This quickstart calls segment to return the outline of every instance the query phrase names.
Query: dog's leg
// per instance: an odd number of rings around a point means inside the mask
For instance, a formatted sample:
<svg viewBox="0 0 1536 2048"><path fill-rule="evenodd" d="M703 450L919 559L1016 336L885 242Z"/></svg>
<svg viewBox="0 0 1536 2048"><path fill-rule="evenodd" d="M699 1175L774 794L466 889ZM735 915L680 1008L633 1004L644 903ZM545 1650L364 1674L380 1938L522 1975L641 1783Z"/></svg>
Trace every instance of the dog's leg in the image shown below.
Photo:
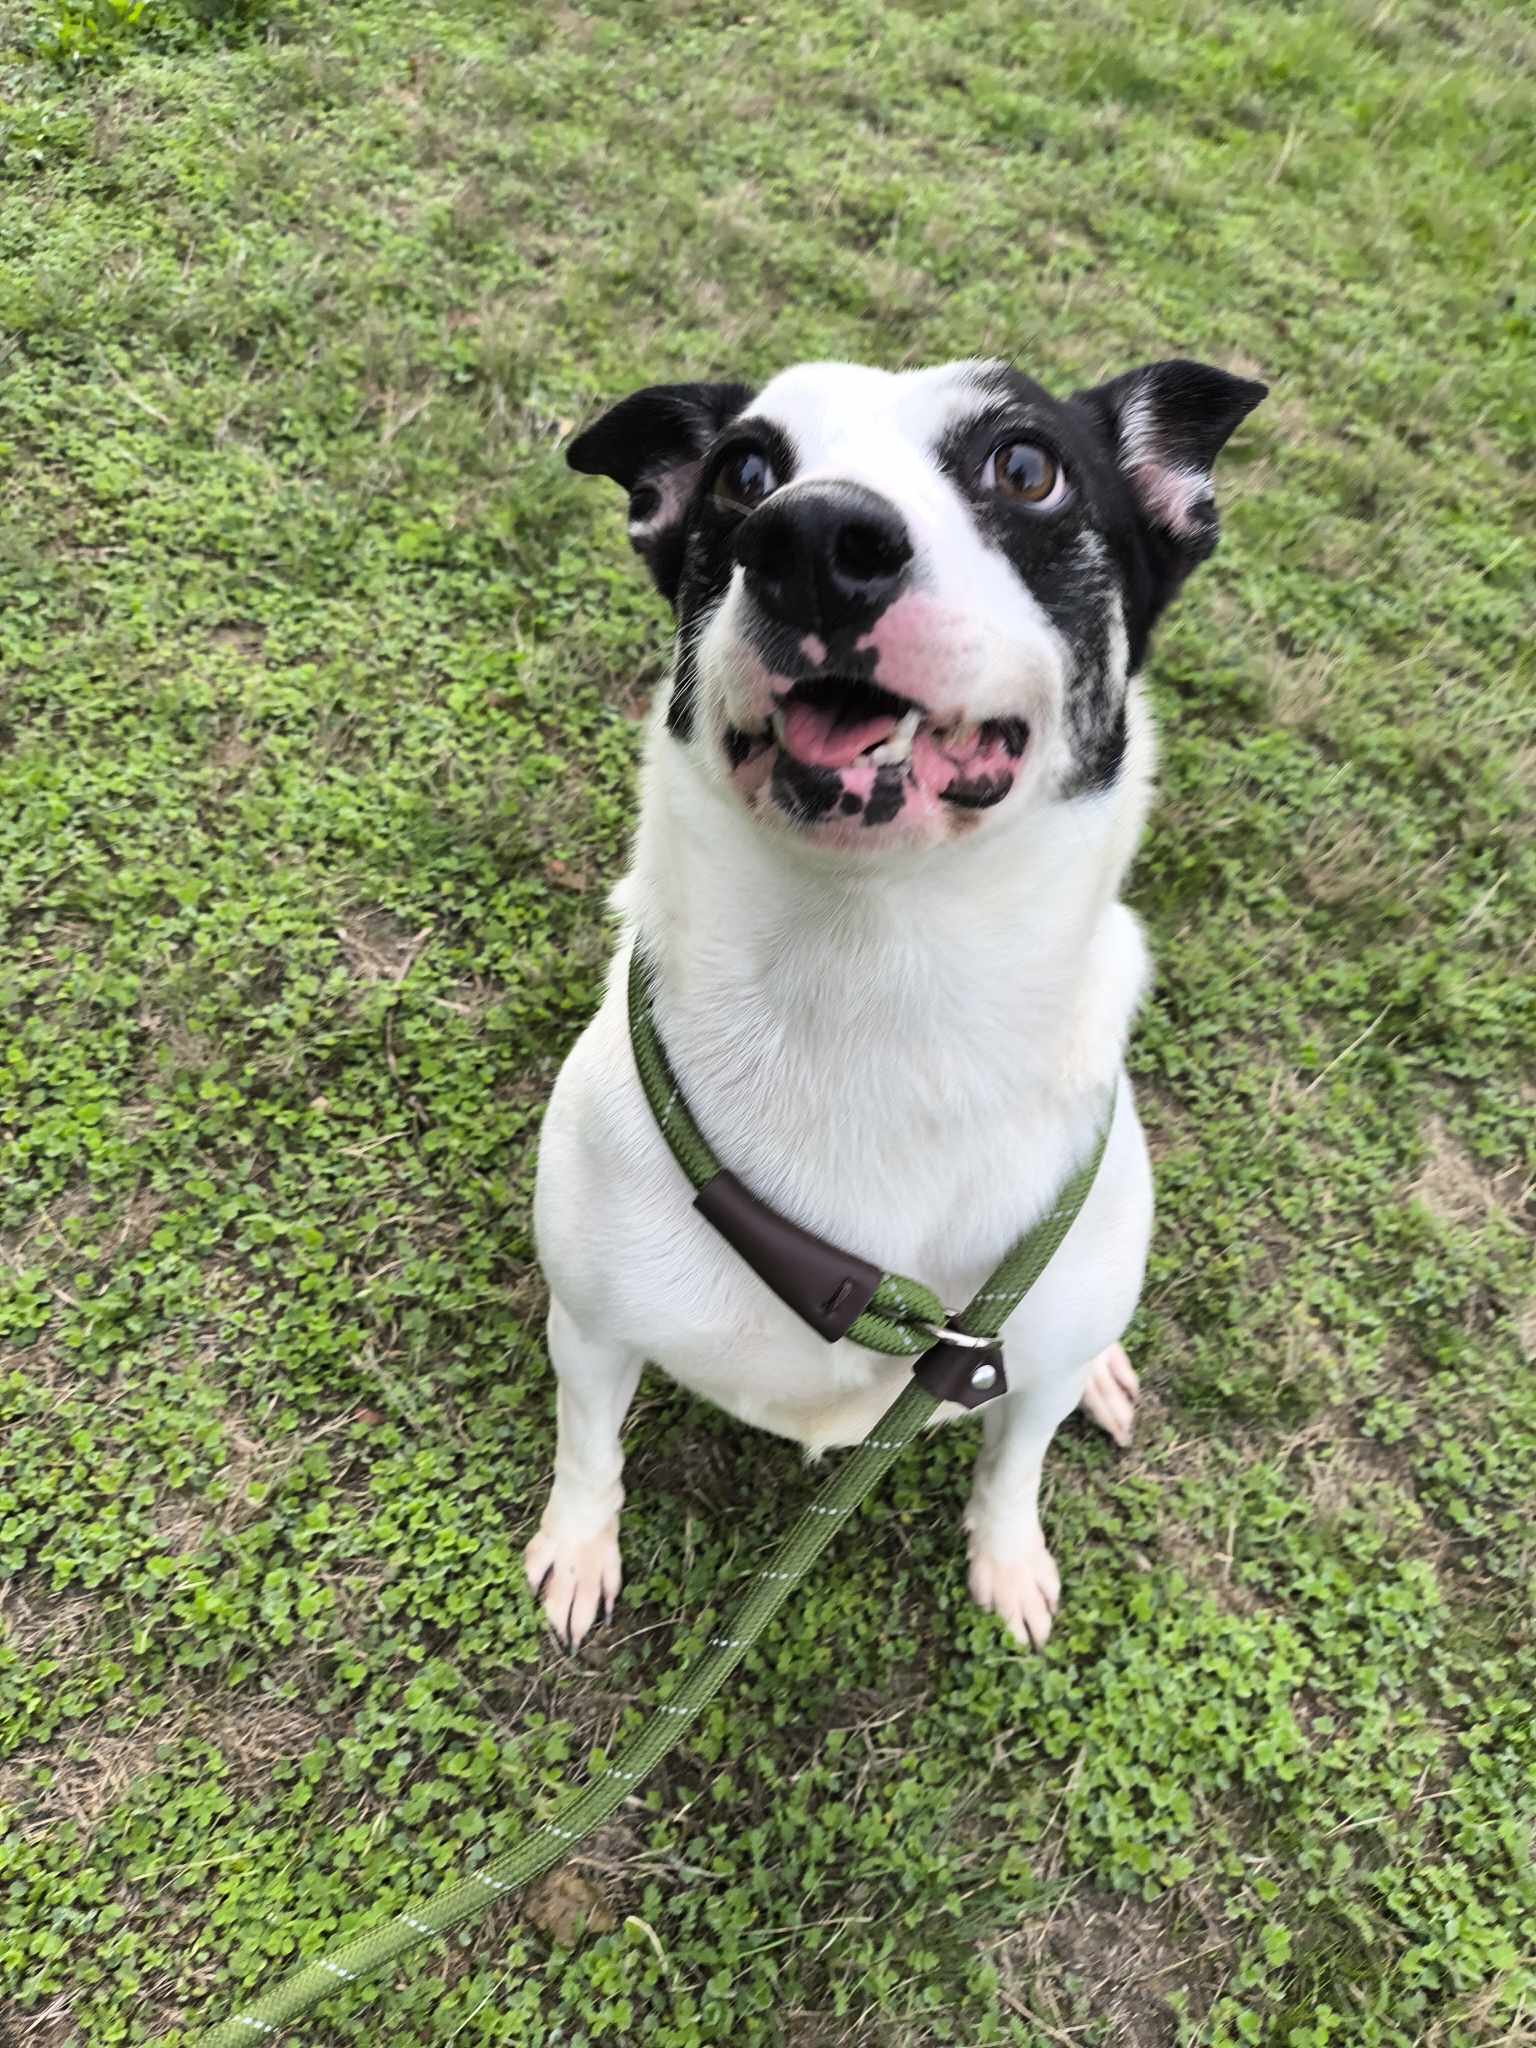
<svg viewBox="0 0 1536 2048"><path fill-rule="evenodd" d="M1088 1366L1080 1406L1121 1448L1129 1448L1132 1438L1140 1381L1121 1345L1114 1344L1098 1355Z"/></svg>
<svg viewBox="0 0 1536 2048"><path fill-rule="evenodd" d="M1037 1510L1043 1456L1060 1424L1083 1396L1083 1377L1078 1373L1029 1383L984 1407L983 1440L965 1520L969 1538L971 1592L979 1605L998 1614L1018 1640L1042 1648L1050 1633L1060 1591L1059 1575L1044 1538Z"/></svg>
<svg viewBox="0 0 1536 2048"><path fill-rule="evenodd" d="M558 1301L552 1302L548 1322L549 1351L558 1379L556 1473L540 1527L524 1554L528 1579L557 1635L570 1647L578 1645L596 1621L611 1612L622 1582L617 1522L623 1499L621 1428L640 1376L642 1358L625 1348L588 1339Z"/></svg>

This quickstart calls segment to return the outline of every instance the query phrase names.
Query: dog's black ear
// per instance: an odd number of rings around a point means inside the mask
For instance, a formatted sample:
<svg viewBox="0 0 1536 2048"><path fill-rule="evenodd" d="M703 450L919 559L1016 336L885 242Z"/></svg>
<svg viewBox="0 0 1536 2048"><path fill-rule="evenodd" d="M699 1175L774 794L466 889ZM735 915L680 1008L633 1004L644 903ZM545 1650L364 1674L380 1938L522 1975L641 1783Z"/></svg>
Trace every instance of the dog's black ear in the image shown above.
<svg viewBox="0 0 1536 2048"><path fill-rule="evenodd" d="M629 493L628 533L632 544L647 562L662 594L675 603L682 566L684 515L697 478L702 455L723 426L751 401L752 390L739 384L692 383L648 387L629 396L577 436L567 448L567 461L580 473L608 475Z"/></svg>
<svg viewBox="0 0 1536 2048"><path fill-rule="evenodd" d="M1173 359L1133 370L1076 396L1074 402L1090 413L1130 484L1141 516L1176 583L1213 550L1220 530L1210 479L1216 456L1238 424L1268 393L1265 385L1192 360Z"/></svg>

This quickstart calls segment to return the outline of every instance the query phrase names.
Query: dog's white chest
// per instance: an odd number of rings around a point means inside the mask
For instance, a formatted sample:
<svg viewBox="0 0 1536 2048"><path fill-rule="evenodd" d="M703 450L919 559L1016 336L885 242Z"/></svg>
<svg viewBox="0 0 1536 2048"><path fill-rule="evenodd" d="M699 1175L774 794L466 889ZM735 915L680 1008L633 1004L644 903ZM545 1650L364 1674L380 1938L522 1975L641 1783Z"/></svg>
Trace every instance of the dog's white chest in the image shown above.
<svg viewBox="0 0 1536 2048"><path fill-rule="evenodd" d="M907 1018L903 1049L883 1052L873 1029L867 1058L783 1026L753 1034L719 1019L707 1045L682 1029L669 1050L718 1159L763 1199L837 1246L931 1286L951 1310L964 1305L1051 1199L1092 1139L1102 1094L1060 1100L1004 1086L964 1046L948 1045L938 1014ZM817 1448L858 1441L898 1389L910 1366L846 1342L828 1345L784 1305L703 1218L637 1084L619 974L607 1000L563 1072L545 1124L536 1221L542 1258L554 1292L594 1335L620 1337L656 1366L740 1419ZM1010 1384L1076 1367L1117 1335L1135 1299L1150 1221L1150 1191L1129 1092L1119 1082L1118 1108L1102 1174L1078 1225L1009 1332ZM914 1064L913 1033L933 1035Z"/></svg>

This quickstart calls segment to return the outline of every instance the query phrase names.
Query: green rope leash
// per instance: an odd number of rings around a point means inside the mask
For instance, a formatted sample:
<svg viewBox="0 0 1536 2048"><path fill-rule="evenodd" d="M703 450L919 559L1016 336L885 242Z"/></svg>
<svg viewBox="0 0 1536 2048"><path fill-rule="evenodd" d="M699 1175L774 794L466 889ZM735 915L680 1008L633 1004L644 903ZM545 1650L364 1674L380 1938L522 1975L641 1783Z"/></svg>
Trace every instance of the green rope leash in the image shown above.
<svg viewBox="0 0 1536 2048"><path fill-rule="evenodd" d="M722 1686L832 1538L930 1419L939 1401L914 1379L908 1382L846 1463L825 1482L697 1663L657 1708L629 1745L591 1781L560 1798L551 1814L500 1855L381 1925L305 1962L269 1991L199 2036L199 2048L247 2048L256 2040L270 2040L339 1988L372 1977L411 1951L531 1884L601 1826L675 1746ZM1089 1156L1067 1181L1051 1208L1015 1246L966 1309L950 1319L951 1326L975 1337L994 1337L1048 1264L1092 1187L1108 1136L1108 1114ZM632 964L629 993L635 1058L649 1103L681 1166L697 1188L716 1171L716 1162L687 1108L655 1028L639 960ZM848 1335L853 1341L893 1355L914 1355L931 1349L934 1334L920 1324L944 1322L945 1309L930 1289L889 1273Z"/></svg>
<svg viewBox="0 0 1536 2048"><path fill-rule="evenodd" d="M577 1844L608 1820L643 1779L667 1756L726 1680L832 1537L925 1423L938 1403L915 1380L907 1384L857 1451L823 1486L701 1658L619 1756L595 1779L559 1801L549 1818L480 1870L452 1883L373 1930L317 1957L201 2037L201 2048L246 2048L258 2038L269 2040L338 1988L373 1975L417 1947L525 1887L554 1865L568 1858Z"/></svg>

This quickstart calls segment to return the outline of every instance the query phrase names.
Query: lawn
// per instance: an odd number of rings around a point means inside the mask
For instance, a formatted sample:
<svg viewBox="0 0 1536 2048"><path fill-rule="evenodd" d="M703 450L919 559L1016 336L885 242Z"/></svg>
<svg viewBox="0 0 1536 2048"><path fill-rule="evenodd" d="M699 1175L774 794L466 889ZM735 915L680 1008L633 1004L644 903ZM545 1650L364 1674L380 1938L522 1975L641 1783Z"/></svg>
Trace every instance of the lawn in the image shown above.
<svg viewBox="0 0 1536 2048"><path fill-rule="evenodd" d="M1530 555L1536 302L1529 236L1536 41L1530 16L1447 0L761 5L302 0L206 23L172 0L115 27L106 0L0 3L0 1575L0 2040L8 2048L188 2041L247 1988L500 1848L658 1695L814 1483L795 1455L648 1378L631 1422L626 1602L579 1658L542 1638L519 1568L553 1451L553 1402L527 1218L542 1101L597 995L631 810L640 715L664 673L666 620L624 547L619 494L566 473L561 440L605 401L658 376L758 376L806 355L905 363L995 351L1062 389L1167 353L1197 353L1273 385L1225 459L1226 537L1157 645L1163 791L1132 888L1159 963L1132 1057L1161 1196L1153 1266L1131 1341L1147 1393L1133 1454L1074 1423L1050 1458L1046 1514L1066 1593L1048 1653L1025 1656L968 1603L958 1522L972 1446L963 1429L913 1451L683 1749L577 1859L562 1897L512 1903L293 2032L296 2044L1022 2045L1486 2048L1536 2039L1536 1374L1536 996Z"/></svg>

